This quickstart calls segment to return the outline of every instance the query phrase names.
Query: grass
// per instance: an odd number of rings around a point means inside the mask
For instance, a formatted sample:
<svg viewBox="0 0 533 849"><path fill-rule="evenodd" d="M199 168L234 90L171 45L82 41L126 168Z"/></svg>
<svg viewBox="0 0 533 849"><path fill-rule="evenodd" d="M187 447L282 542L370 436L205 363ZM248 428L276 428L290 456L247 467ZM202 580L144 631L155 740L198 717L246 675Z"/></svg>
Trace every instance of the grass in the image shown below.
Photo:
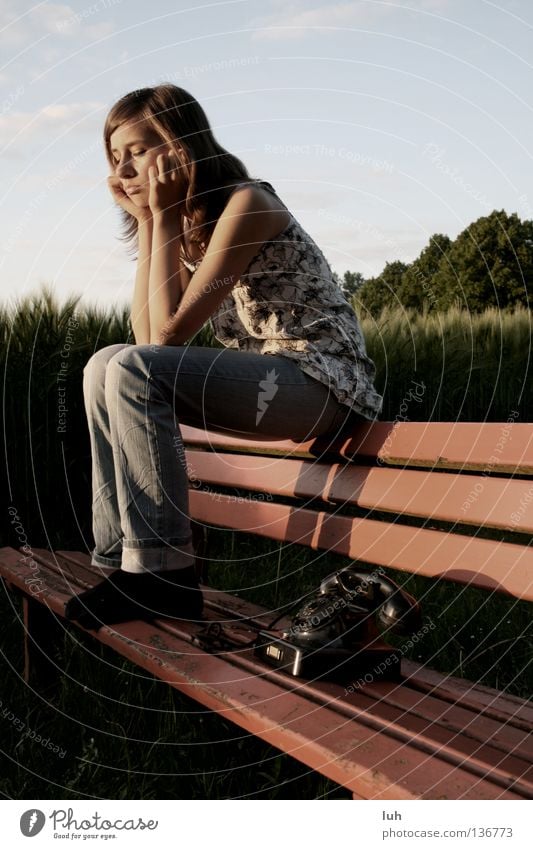
<svg viewBox="0 0 533 849"><path fill-rule="evenodd" d="M385 399L380 419L394 422L400 413L412 421L506 421L515 410L517 421L528 421L533 407L532 356L531 345L532 331L531 312L525 308L503 311L491 308L480 314L470 314L454 307L443 313L386 308L376 320L366 319L362 323L368 351L376 366L376 386ZM424 389L418 392L416 400L412 399L414 382L423 383ZM407 414L401 405L407 398L408 404Z"/></svg>

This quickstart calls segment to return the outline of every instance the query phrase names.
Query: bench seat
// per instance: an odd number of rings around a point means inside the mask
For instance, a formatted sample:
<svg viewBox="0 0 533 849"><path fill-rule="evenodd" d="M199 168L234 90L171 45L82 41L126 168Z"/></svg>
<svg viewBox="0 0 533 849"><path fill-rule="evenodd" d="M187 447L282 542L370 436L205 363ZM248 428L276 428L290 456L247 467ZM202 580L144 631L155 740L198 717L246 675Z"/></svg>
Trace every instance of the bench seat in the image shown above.
<svg viewBox="0 0 533 849"><path fill-rule="evenodd" d="M249 647L229 652L208 653L191 641L201 628L179 620L163 619L148 623L137 621L87 632L125 658L190 697L350 790L356 799L520 799L533 797L533 710L524 700L450 676L442 675L402 659L403 683L375 682L349 693L339 684L298 680L256 662ZM0 552L1 574L10 586L22 593L27 627L27 678L42 649L45 663L50 664L47 642L55 626L63 627L64 606L71 596L101 579L84 552L33 550L32 555L38 570L17 549L3 548ZM205 588L207 620L238 624L246 616L263 628L272 616L263 608L212 588ZM37 598L28 593L29 583L38 573L41 588ZM40 630L31 625L37 607ZM43 609L50 621L42 621Z"/></svg>

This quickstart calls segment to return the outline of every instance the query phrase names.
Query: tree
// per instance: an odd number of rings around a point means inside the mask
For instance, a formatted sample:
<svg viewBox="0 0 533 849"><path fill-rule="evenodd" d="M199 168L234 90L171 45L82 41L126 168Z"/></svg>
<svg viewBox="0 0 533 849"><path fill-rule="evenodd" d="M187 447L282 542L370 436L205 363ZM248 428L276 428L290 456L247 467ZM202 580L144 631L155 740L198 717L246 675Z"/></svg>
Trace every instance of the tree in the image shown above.
<svg viewBox="0 0 533 849"><path fill-rule="evenodd" d="M343 293L348 300L351 300L365 282L363 275L359 272L345 271L341 285Z"/></svg>
<svg viewBox="0 0 533 849"><path fill-rule="evenodd" d="M402 278L408 267L407 265L400 261L386 263L384 270L379 277L369 279L357 290L356 302L360 303L363 310L377 317L386 305L398 305L398 296L402 283Z"/></svg>
<svg viewBox="0 0 533 849"><path fill-rule="evenodd" d="M354 305L377 317L385 306L401 306L422 311L427 308L446 310L454 304L476 313L492 306L503 309L517 305L530 306L533 299L533 221L527 220L522 222L516 213L509 215L503 210L495 210L489 215L478 219L457 236L453 242L444 234L434 234L418 258L408 265L400 261L386 263L384 270L379 276L365 280L359 272L345 272L342 282L337 274L336 282Z"/></svg>
<svg viewBox="0 0 533 849"><path fill-rule="evenodd" d="M332 275L335 282L348 300L351 300L360 287L365 281L363 275L359 272L353 272L349 271L346 271L341 279L337 272L333 272Z"/></svg>
<svg viewBox="0 0 533 849"><path fill-rule="evenodd" d="M504 210L494 211L488 216L480 218L460 233L441 260L432 281L432 287L438 308L444 310L455 303L473 312L479 312L490 306L503 308L519 304L530 307L533 291L533 221L521 221L516 213L509 215Z"/></svg>
<svg viewBox="0 0 533 849"><path fill-rule="evenodd" d="M434 234L430 239L429 244L424 248L419 257L410 264L402 277L398 293L398 297L404 307L417 309L422 311L425 305L429 308L437 306L437 299L433 286L433 279L452 243L448 236L441 234Z"/></svg>

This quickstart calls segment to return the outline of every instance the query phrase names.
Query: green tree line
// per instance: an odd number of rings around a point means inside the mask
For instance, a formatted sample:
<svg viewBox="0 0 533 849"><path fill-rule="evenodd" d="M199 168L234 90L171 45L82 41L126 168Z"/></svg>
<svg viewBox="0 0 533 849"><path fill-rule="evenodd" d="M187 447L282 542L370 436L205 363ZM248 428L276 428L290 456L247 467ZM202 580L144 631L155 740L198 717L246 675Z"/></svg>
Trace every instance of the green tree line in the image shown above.
<svg viewBox="0 0 533 849"><path fill-rule="evenodd" d="M480 218L467 227L453 240L446 235L438 233L433 234L417 259L409 264L399 261L388 262L380 275L366 280L361 273L348 271L341 278L335 273L336 280L347 297L353 301L361 315L378 316L385 307L411 309L425 313L430 310L445 311L454 306L472 313L479 313L490 307L505 309L520 306L529 308L533 289L533 220L522 221L516 213L509 214L502 210L494 210L490 215Z"/></svg>

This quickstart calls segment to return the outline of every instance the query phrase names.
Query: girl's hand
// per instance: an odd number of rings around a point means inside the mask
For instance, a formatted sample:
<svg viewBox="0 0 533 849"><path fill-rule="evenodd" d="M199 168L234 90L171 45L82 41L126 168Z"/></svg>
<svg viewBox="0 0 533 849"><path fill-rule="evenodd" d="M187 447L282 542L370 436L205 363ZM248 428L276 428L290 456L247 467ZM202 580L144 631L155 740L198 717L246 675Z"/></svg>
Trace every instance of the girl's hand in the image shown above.
<svg viewBox="0 0 533 849"><path fill-rule="evenodd" d="M141 224L141 221L152 218L150 207L140 207L135 204L124 191L121 186L121 182L120 178L114 175L107 176L108 185L115 203L137 219Z"/></svg>
<svg viewBox="0 0 533 849"><path fill-rule="evenodd" d="M179 208L183 203L186 195L186 188L179 174L179 165L173 152L169 150L168 153L158 154L155 166L150 166L148 170L150 187L149 192L149 206L153 215L168 211L175 213L177 219Z"/></svg>

